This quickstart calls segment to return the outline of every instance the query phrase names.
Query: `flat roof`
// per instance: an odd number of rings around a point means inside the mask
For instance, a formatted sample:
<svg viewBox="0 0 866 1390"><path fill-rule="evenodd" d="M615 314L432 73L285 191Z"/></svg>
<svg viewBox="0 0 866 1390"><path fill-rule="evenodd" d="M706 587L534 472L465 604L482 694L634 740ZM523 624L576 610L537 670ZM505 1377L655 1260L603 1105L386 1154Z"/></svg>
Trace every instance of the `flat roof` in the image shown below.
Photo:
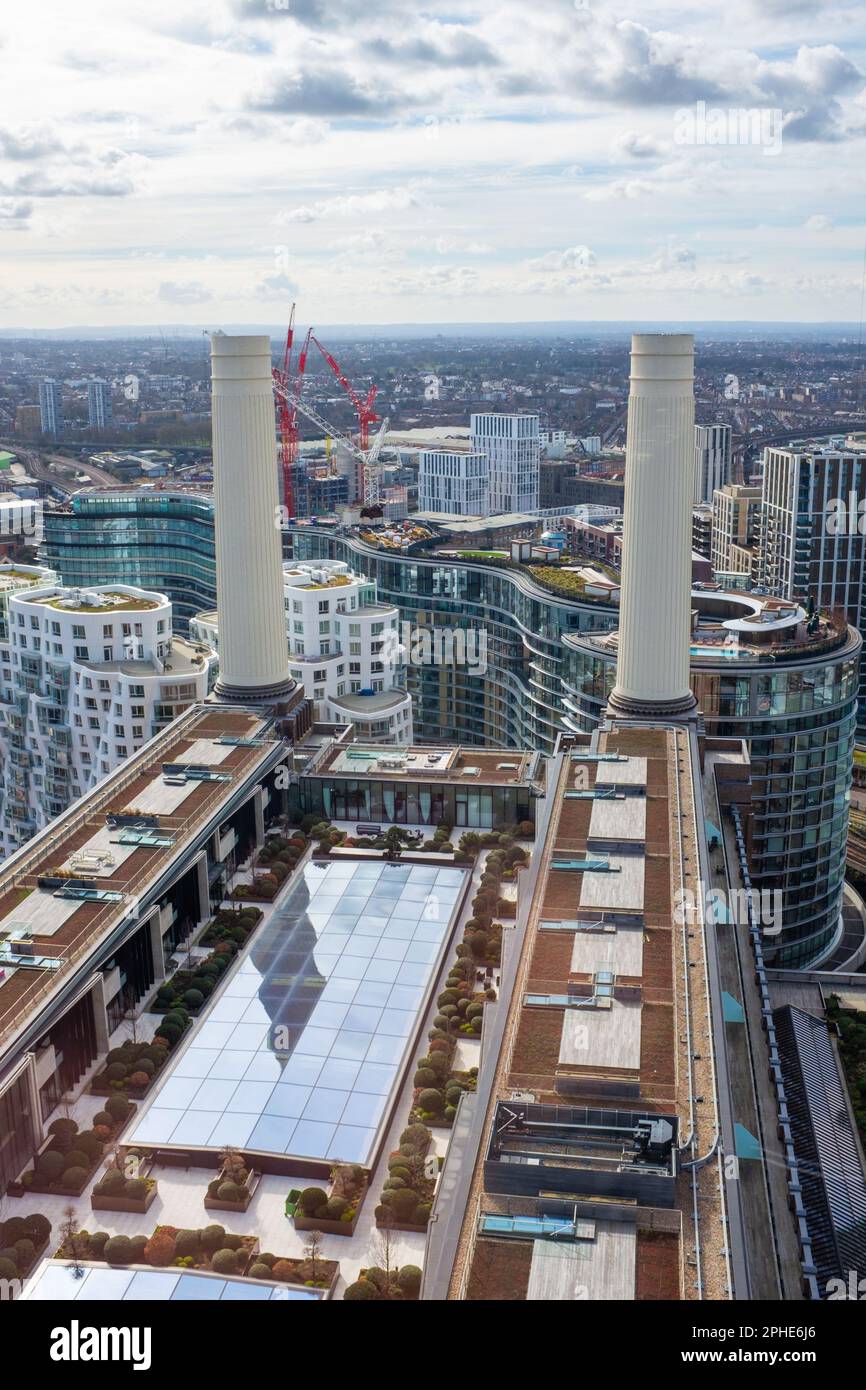
<svg viewBox="0 0 866 1390"><path fill-rule="evenodd" d="M609 910L625 910L638 911L644 907L644 894L645 860L642 854L622 855L608 854L604 856L612 871L586 871L581 875L580 906Z"/></svg>
<svg viewBox="0 0 866 1390"><path fill-rule="evenodd" d="M465 782L469 787L474 783L502 785L522 785L528 780L535 758L534 754L518 751L490 751L467 747L394 747L356 742L348 744L333 741L320 748L302 772L301 776L325 776L330 775L402 779L413 776L432 782Z"/></svg>
<svg viewBox="0 0 866 1390"><path fill-rule="evenodd" d="M589 839L621 840L643 842L646 837L646 798L639 796L628 796L623 799L597 799L592 802L592 810L589 831Z"/></svg>
<svg viewBox="0 0 866 1390"><path fill-rule="evenodd" d="M570 966L571 974L593 974L599 971L608 970L617 975L636 978L642 974L644 932L642 927L631 927L619 926L613 931L575 931Z"/></svg>
<svg viewBox="0 0 866 1390"><path fill-rule="evenodd" d="M331 863L307 863L298 881L256 935L216 1000L196 1025L133 1125L128 1142L166 1147L234 1147L301 1158L368 1163L376 1145L379 1129L409 1059L410 1045L461 900L467 872L462 869L344 859Z"/></svg>
<svg viewBox="0 0 866 1390"><path fill-rule="evenodd" d="M624 1222L596 1221L594 1237L564 1244L549 1240L534 1240L526 1301L634 1300L636 1284L637 1230L634 1224Z"/></svg>
<svg viewBox="0 0 866 1390"><path fill-rule="evenodd" d="M571 1007L565 1010L559 1049L559 1063L566 1065L575 1065L585 1068L640 1070L641 1057L641 1027L642 1005L638 1002L629 1002L613 999L609 1009Z"/></svg>
<svg viewBox="0 0 866 1390"><path fill-rule="evenodd" d="M133 913L175 858L188 849L208 825L222 817L223 807L246 784L254 784L265 763L273 763L283 746L270 721L253 710L200 703L191 708L0 865L0 931L14 937L20 924L33 932L33 953L63 957L63 965L48 978L44 971L22 968L0 979L0 1044L26 1027L35 1011L45 1009L55 991L67 983L72 972L82 967L93 950ZM108 815L142 810L158 816L158 826L173 842L168 846L136 847L133 853L121 855L119 846L110 848L116 860L104 873L79 872L82 879L98 879L99 889L120 895L117 901L84 901L55 896L52 889L39 889L37 880L67 871L74 855L103 847ZM189 752L204 739L208 746L221 737L264 740L252 746L226 745L227 754L219 767L228 780L190 782L176 788L163 782L162 764L190 761Z"/></svg>

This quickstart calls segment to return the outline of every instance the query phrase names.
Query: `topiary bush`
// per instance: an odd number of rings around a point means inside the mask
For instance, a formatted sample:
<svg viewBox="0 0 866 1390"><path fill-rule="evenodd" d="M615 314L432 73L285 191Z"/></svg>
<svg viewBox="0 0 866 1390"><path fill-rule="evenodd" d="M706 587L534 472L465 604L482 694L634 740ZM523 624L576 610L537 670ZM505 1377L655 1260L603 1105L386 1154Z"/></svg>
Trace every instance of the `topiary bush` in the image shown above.
<svg viewBox="0 0 866 1390"><path fill-rule="evenodd" d="M420 1291L422 1276L421 1268L411 1265L406 1265L399 1270L397 1276L398 1286L407 1294L412 1297L416 1297Z"/></svg>
<svg viewBox="0 0 866 1390"><path fill-rule="evenodd" d="M201 1245L205 1251L212 1252L224 1246L224 1241L226 1233L224 1227L218 1224L211 1224L203 1229L200 1236Z"/></svg>
<svg viewBox="0 0 866 1390"><path fill-rule="evenodd" d="M0 1279L7 1280L13 1280L18 1278L19 1274L17 1262L10 1259L0 1254Z"/></svg>
<svg viewBox="0 0 866 1390"><path fill-rule="evenodd" d="M201 1249L200 1233L196 1230L183 1229L178 1232L175 1241L175 1255L181 1257L198 1255Z"/></svg>
<svg viewBox="0 0 866 1390"><path fill-rule="evenodd" d="M124 1265L132 1262L131 1243L129 1237L122 1235L117 1235L109 1238L105 1244L103 1254L108 1263L114 1265Z"/></svg>
<svg viewBox="0 0 866 1390"><path fill-rule="evenodd" d="M64 1170L73 1167L79 1167L86 1170L90 1166L90 1162L86 1153L78 1149L72 1149L65 1156Z"/></svg>
<svg viewBox="0 0 866 1390"><path fill-rule="evenodd" d="M235 1182L228 1180L221 1183L217 1190L217 1195L219 1200L227 1202L241 1202L243 1199L243 1192Z"/></svg>
<svg viewBox="0 0 866 1390"><path fill-rule="evenodd" d="M440 1113L443 1108L444 1102L442 1094L438 1091L431 1089L424 1089L418 1097L418 1106L424 1112L436 1114Z"/></svg>
<svg viewBox="0 0 866 1390"><path fill-rule="evenodd" d="M98 1190L101 1195L118 1195L124 1190L125 1180L122 1170L115 1168L110 1168L98 1184Z"/></svg>
<svg viewBox="0 0 866 1390"><path fill-rule="evenodd" d="M123 1196L132 1200L142 1200L146 1198L148 1191L147 1184L141 1179L132 1178L125 1181L123 1189Z"/></svg>
<svg viewBox="0 0 866 1390"><path fill-rule="evenodd" d="M55 1149L48 1149L39 1155L36 1161L37 1172L47 1181L53 1182L59 1179L65 1168L65 1156Z"/></svg>
<svg viewBox="0 0 866 1390"><path fill-rule="evenodd" d="M88 1176L88 1169L77 1166L73 1166L64 1170L62 1177L62 1182L65 1187L74 1188L80 1188L86 1183Z"/></svg>
<svg viewBox="0 0 866 1390"><path fill-rule="evenodd" d="M392 1191L388 1204L397 1220L408 1223L413 1221L418 1205L418 1195L411 1188L402 1188Z"/></svg>
<svg viewBox="0 0 866 1390"><path fill-rule="evenodd" d="M326 1203L324 1210L324 1218L333 1221L339 1221L350 1206L347 1200L339 1196L331 1196Z"/></svg>
<svg viewBox="0 0 866 1390"><path fill-rule="evenodd" d="M122 1080L126 1078L128 1068L125 1062L116 1062L108 1065L103 1072L107 1080L112 1081Z"/></svg>
<svg viewBox="0 0 866 1390"><path fill-rule="evenodd" d="M105 1110L113 1124L117 1124L126 1119L130 1113L132 1107L129 1101L125 1097L116 1095L108 1098L105 1105Z"/></svg>
<svg viewBox="0 0 866 1390"><path fill-rule="evenodd" d="M365 1279L360 1279L347 1287L344 1294L344 1301L370 1301L379 1300L381 1296L376 1286Z"/></svg>
<svg viewBox="0 0 866 1390"><path fill-rule="evenodd" d="M235 1250L225 1247L215 1251L211 1260L211 1267L215 1272L223 1274L233 1274L237 1272L238 1266L238 1257Z"/></svg>
<svg viewBox="0 0 866 1390"><path fill-rule="evenodd" d="M270 1266L260 1261L258 1261L251 1266L248 1272L248 1277L267 1280L271 1280L271 1270Z"/></svg>
<svg viewBox="0 0 866 1390"><path fill-rule="evenodd" d="M42 1213L35 1213L24 1219L26 1233L34 1242L39 1247L48 1240L52 1228L51 1223Z"/></svg>
<svg viewBox="0 0 866 1390"><path fill-rule="evenodd" d="M93 1123L94 1129L98 1126L106 1128L110 1130L114 1125L114 1121L112 1115L107 1110L103 1109L94 1116Z"/></svg>
<svg viewBox="0 0 866 1390"><path fill-rule="evenodd" d="M100 1231L91 1234L90 1241L90 1248L95 1258L99 1258L104 1257L105 1248L110 1237L108 1232Z"/></svg>
<svg viewBox="0 0 866 1390"><path fill-rule="evenodd" d="M323 1189L316 1187L310 1187L302 1191L299 1203L304 1216L312 1217L320 1208L325 1206L328 1199L327 1194Z"/></svg>
<svg viewBox="0 0 866 1390"><path fill-rule="evenodd" d="M23 1271L29 1268L35 1257L36 1251L36 1247L33 1241L28 1238L23 1238L15 1242L16 1258L18 1269Z"/></svg>

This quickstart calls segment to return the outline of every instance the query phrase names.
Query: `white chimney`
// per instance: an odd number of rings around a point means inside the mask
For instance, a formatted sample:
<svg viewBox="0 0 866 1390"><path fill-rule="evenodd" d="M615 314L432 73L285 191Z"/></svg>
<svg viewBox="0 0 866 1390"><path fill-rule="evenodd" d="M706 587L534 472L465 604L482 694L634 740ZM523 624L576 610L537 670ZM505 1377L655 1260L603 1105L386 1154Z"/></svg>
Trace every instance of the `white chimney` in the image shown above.
<svg viewBox="0 0 866 1390"><path fill-rule="evenodd" d="M284 612L280 529L278 525L277 459L270 342L268 335L227 335L212 334L212 408L217 607L219 628L220 676L215 691L217 698L247 701L269 701L283 698L294 687L288 671L288 648Z"/></svg>
<svg viewBox="0 0 866 1390"><path fill-rule="evenodd" d="M609 704L610 715L644 718L681 715L696 708L690 687L692 503L694 432L694 340L692 334L634 334L632 342L625 481L622 578L616 682Z"/></svg>

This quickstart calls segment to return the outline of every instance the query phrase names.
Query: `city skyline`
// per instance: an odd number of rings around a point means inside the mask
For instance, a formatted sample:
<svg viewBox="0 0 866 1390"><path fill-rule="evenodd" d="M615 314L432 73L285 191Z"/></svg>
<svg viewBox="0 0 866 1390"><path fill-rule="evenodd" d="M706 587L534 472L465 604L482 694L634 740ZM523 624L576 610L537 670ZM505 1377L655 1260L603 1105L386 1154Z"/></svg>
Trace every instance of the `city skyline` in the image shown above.
<svg viewBox="0 0 866 1390"><path fill-rule="evenodd" d="M53 2L5 35L6 91L13 117L0 124L0 232L15 273L4 286L3 328L278 321L296 296L316 323L698 319L856 322L860 313L864 231L858 158L866 134L866 36L855 5L735 1L720 32L717 15L653 2L623 14L607 3L550 3L528 14L514 3L478 5L463 14L439 5L417 15L386 3L372 17L350 0L228 0L222 4L115 8L90 0L72 14Z"/></svg>

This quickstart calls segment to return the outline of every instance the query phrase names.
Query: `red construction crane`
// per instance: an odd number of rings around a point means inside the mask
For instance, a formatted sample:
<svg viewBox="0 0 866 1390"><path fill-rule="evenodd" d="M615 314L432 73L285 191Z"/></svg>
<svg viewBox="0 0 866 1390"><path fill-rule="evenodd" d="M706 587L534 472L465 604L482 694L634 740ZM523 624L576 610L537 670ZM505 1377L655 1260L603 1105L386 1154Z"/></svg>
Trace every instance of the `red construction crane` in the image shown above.
<svg viewBox="0 0 866 1390"><path fill-rule="evenodd" d="M369 447L369 426L381 419L372 407L378 390L377 386L373 385L363 400L347 378L334 357L321 343L316 337L312 335L312 340L326 360L337 380L352 402L358 419L359 447L365 452Z"/></svg>
<svg viewBox="0 0 866 1390"><path fill-rule="evenodd" d="M280 434L280 455L282 472L284 505L288 519L295 517L293 479L293 472L298 460L298 434L297 401L303 388L303 382L312 329L308 330L298 358L296 370L292 380L292 357L294 338L295 304L292 304L282 368L272 368L272 375L277 389L276 402Z"/></svg>

